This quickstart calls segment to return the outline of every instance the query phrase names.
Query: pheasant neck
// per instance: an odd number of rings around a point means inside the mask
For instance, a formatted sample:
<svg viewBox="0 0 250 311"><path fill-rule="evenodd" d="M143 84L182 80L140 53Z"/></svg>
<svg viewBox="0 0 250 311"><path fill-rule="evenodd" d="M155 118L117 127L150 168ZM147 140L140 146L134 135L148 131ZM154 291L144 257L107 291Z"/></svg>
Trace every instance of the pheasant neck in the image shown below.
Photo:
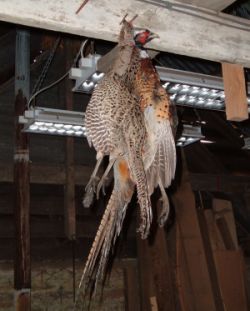
<svg viewBox="0 0 250 311"><path fill-rule="evenodd" d="M146 50L142 49L140 49L140 58L143 59L149 58L149 56Z"/></svg>

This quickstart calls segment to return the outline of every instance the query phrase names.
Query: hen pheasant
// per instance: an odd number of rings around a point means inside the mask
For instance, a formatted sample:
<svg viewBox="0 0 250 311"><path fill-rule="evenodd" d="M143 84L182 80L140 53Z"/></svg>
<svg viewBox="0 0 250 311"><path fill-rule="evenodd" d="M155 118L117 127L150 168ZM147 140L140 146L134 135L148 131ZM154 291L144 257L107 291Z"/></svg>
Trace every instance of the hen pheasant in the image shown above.
<svg viewBox="0 0 250 311"><path fill-rule="evenodd" d="M100 163L104 155L109 155L110 162L104 176L114 164L114 187L92 246L85 266L80 284L89 285L90 280L94 280L95 285L100 278L101 280L105 268L109 251L116 238L119 234L127 206L130 201L134 191L134 186L136 186L141 213L142 222L140 227L140 231L143 238L146 238L149 232L152 217L151 212L151 204L147 185L146 174L144 169L142 149L145 144L146 130L143 114L140 108L140 103L138 99L129 89L126 84L126 74L132 55L134 46L133 35L133 31L131 23L124 20L119 39L119 54L112 68L105 76L95 89L86 110L85 125L89 144L94 146L97 151L97 164L90 181L88 187L92 187L93 182ZM96 266L97 258L99 262L98 267Z"/></svg>

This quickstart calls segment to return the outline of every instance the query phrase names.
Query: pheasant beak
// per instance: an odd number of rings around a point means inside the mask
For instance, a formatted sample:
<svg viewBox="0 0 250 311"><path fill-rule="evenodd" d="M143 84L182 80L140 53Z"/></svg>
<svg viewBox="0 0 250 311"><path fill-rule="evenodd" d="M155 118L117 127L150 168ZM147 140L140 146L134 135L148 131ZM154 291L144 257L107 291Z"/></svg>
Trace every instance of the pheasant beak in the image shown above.
<svg viewBox="0 0 250 311"><path fill-rule="evenodd" d="M148 41L150 41L154 39L158 39L161 37L157 34L152 32L150 32L150 34L148 38Z"/></svg>

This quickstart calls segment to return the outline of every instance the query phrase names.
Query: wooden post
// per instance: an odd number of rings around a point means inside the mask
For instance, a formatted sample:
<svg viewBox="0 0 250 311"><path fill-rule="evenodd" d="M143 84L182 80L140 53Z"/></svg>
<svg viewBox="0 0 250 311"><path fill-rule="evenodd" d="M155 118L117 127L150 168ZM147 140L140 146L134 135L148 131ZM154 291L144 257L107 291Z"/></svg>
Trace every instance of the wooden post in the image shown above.
<svg viewBox="0 0 250 311"><path fill-rule="evenodd" d="M140 235L137 236L138 256L139 271L141 290L141 310L145 311L150 310L172 311L176 310L175 295L176 288L173 275L173 266L170 259L167 243L166 234L164 228L160 228L156 222L153 226L152 235L146 240L141 240ZM157 217L157 211L155 216Z"/></svg>
<svg viewBox="0 0 250 311"><path fill-rule="evenodd" d="M215 260L218 280L223 301L226 310L229 311L240 310L244 311L248 310L245 283L245 270L244 259L241 251L238 246L237 236L231 203L225 200L214 199L213 204L213 208L214 214L212 219L210 216L210 226L216 227L216 230L209 231L209 236L212 241L220 241L220 243L213 242L213 255Z"/></svg>
<svg viewBox="0 0 250 311"><path fill-rule="evenodd" d="M151 306L150 297L154 297L155 295L155 290L153 282L152 273L152 269L150 259L150 254L148 242L147 240L142 240L139 235L138 233L137 236L137 245L138 267L139 274L140 292L140 306L141 306L140 310L143 311L152 311Z"/></svg>
<svg viewBox="0 0 250 311"><path fill-rule="evenodd" d="M203 310L204 311L213 311L217 310L213 293L210 275L205 254L205 252L196 209L194 196L190 185L189 178L184 156L184 153L182 157L183 161L183 168L181 182L174 196L174 202L175 206L177 223L180 229L180 233L184 248L190 281L192 288L194 307L195 311Z"/></svg>
<svg viewBox="0 0 250 311"><path fill-rule="evenodd" d="M76 220L75 197L75 186L74 163L74 137L66 137L66 170L65 193L65 233L68 239L73 240L76 238ZM65 86L65 102L67 110L73 110L73 98L71 81L68 79L66 79ZM64 41L65 57L65 65L66 69L70 68L73 57L72 52L73 45L71 39L67 39Z"/></svg>
<svg viewBox="0 0 250 311"><path fill-rule="evenodd" d="M193 296L194 296L189 273L188 268L185 251L183 243L183 240L180 233L180 229L178 223L176 225L176 282L178 293L179 302L181 311L192 311L196 310L195 308Z"/></svg>
<svg viewBox="0 0 250 311"><path fill-rule="evenodd" d="M124 281L125 287L124 285L125 305L125 310L128 311L140 311L139 289L138 282L138 275L136 265L137 264L135 260L128 259L124 259L123 261Z"/></svg>
<svg viewBox="0 0 250 311"><path fill-rule="evenodd" d="M232 206L231 202L226 200L217 199L213 199L213 210L215 215L217 226L221 234L222 239L227 250L228 249L235 249L235 250L239 248L235 222L234 217Z"/></svg>
<svg viewBox="0 0 250 311"><path fill-rule="evenodd" d="M15 84L15 93L16 97L15 104L15 125L14 176L15 198L15 204L14 208L15 214L15 228L16 250L14 269L15 306L15 310L22 311L27 311L31 310L31 302L30 298L31 280L30 251L30 189L29 178L30 174L29 155L28 141L27 134L22 132L23 125L18 124L18 116L23 114L27 104L27 99L29 98L30 64L30 35L28 31L24 30L17 30L16 39Z"/></svg>
<svg viewBox="0 0 250 311"><path fill-rule="evenodd" d="M216 266L215 261L213 255L212 246L211 242L209 238L208 228L206 220L205 213L204 209L199 209L197 212L200 228L202 236L205 253L207 262L208 269L210 276L212 289L214 297L216 307L216 311L224 311L224 306L222 297L219 285L218 277L216 271Z"/></svg>
<svg viewBox="0 0 250 311"><path fill-rule="evenodd" d="M235 64L222 63L222 67L224 86L225 96L226 112L227 120L236 121L242 121L248 119L248 109L247 98L246 85L243 66Z"/></svg>

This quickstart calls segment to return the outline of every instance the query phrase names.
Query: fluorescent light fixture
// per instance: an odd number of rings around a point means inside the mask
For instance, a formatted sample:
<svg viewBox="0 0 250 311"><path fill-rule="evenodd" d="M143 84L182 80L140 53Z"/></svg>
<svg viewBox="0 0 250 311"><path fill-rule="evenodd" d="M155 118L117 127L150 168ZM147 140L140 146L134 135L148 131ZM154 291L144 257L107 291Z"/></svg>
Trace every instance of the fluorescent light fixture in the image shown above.
<svg viewBox="0 0 250 311"><path fill-rule="evenodd" d="M24 125L24 131L30 133L47 134L51 135L70 136L81 137L86 136L86 130L84 126L84 113L80 112L71 111L54 109L40 107L36 107L29 110L26 110L23 116L19 116L19 123Z"/></svg>
<svg viewBox="0 0 250 311"><path fill-rule="evenodd" d="M225 110L225 98L223 81L221 77L217 77L213 76L185 71L168 68L164 67L156 66L157 71L163 84L163 86L170 95L170 99L174 101L178 105L204 109L215 110ZM249 82L247 86L248 94L250 93L250 85ZM248 104L250 107L250 98L248 95Z"/></svg>
<svg viewBox="0 0 250 311"><path fill-rule="evenodd" d="M184 124L183 127L183 131L181 137L180 136L176 143L176 146L183 147L196 142L200 140L204 137L201 132L201 127L199 126L195 126Z"/></svg>
<svg viewBox="0 0 250 311"><path fill-rule="evenodd" d="M156 69L160 77L163 86L170 96L170 99L177 105L210 110L225 110L225 98L223 81L221 77L218 77L202 74L156 66ZM91 55L86 58L81 58L79 62L79 68L72 68L70 72L70 78L76 80L73 90L74 92L91 93L98 82L104 77L104 73L96 71L97 63L101 56L99 55ZM248 98L249 111L250 109L250 96ZM248 94L250 91L250 84L248 84Z"/></svg>
<svg viewBox="0 0 250 311"><path fill-rule="evenodd" d="M224 100L225 96L223 91L216 89L203 88L195 86L187 85L188 84L172 83L171 82L166 85L168 86L163 85L166 90L170 95L170 99L174 101L178 105L187 106L197 108L209 109L214 110L223 110L225 107Z"/></svg>
<svg viewBox="0 0 250 311"><path fill-rule="evenodd" d="M94 55L90 54L88 57L82 58L79 60L78 64L79 68L71 68L69 75L69 78L75 80L75 85L72 90L72 91L76 92L87 93L92 93L93 90L96 84L103 78L104 74L105 73L99 72L96 70L98 61L101 57L102 56L96 54Z"/></svg>
<svg viewBox="0 0 250 311"><path fill-rule="evenodd" d="M244 147L243 145L242 149L246 149L249 150L250 148L250 137L246 137L245 139L244 137Z"/></svg>

